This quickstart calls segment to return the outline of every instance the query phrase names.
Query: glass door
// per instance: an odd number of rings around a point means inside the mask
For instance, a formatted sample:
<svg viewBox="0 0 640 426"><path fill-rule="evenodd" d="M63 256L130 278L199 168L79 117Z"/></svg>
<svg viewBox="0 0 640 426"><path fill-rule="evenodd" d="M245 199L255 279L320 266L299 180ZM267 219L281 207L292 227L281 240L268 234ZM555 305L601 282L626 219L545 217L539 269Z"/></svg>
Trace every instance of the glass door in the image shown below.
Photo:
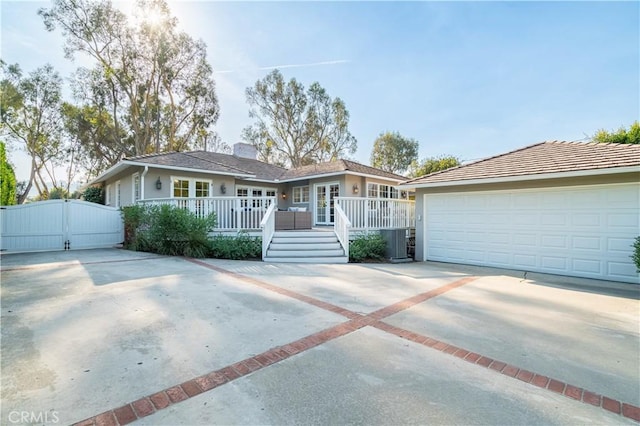
<svg viewBox="0 0 640 426"><path fill-rule="evenodd" d="M339 183L333 183L331 184L320 184L315 186L315 222L319 225L330 225L334 223L334 217L335 197L339 196Z"/></svg>

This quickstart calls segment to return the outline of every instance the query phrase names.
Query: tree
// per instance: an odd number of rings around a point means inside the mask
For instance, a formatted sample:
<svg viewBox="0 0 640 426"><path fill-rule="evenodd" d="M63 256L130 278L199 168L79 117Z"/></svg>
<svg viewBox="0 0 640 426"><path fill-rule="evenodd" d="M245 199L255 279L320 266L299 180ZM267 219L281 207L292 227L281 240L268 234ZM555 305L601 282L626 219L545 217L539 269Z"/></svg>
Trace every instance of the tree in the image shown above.
<svg viewBox="0 0 640 426"><path fill-rule="evenodd" d="M60 107L61 101L61 78L51 65L46 65L35 70L25 77L18 65L7 65L1 62L3 78L0 82L0 123L9 140L23 144L26 152L31 158L31 168L30 175L25 191L18 196L18 204L23 203L34 184L41 196L48 194L48 185L59 186L55 174L55 166L59 164L62 158L61 127Z"/></svg>
<svg viewBox="0 0 640 426"><path fill-rule="evenodd" d="M293 78L289 82L285 82L283 76L278 70L274 70L263 79L256 82L254 86L246 89L246 97L250 108L249 117L257 120L243 130L243 139L255 146L262 161L283 166L297 167L324 161L335 160L347 154L353 154L357 147L357 142L348 129L349 114L343 101L339 98L332 99L317 82L312 83L306 91L303 85Z"/></svg>
<svg viewBox="0 0 640 426"><path fill-rule="evenodd" d="M371 155L371 165L386 171L399 174L406 171L413 162L417 161L418 155L419 144L416 140L404 137L398 132L381 133L375 141Z"/></svg>
<svg viewBox="0 0 640 426"><path fill-rule="evenodd" d="M457 157L451 156L442 156L438 157L433 157L427 158L420 163L414 162L410 168L410 177L417 177L426 175L461 165L460 161Z"/></svg>
<svg viewBox="0 0 640 426"><path fill-rule="evenodd" d="M610 132L604 129L601 129L596 132L592 138L592 142L603 143L635 144L640 144L640 124L637 120L630 125L629 130L623 127L614 132Z"/></svg>
<svg viewBox="0 0 640 426"><path fill-rule="evenodd" d="M65 37L65 54L70 60L78 53L87 55L96 62L93 69L80 69L77 74L83 93L76 94L86 102L81 107L92 107L95 111L83 111L100 117L98 131L108 135L108 151L136 155L154 152L189 150L195 146L217 121L219 110L214 84L212 68L206 60L206 45L177 30L177 20L172 16L165 0L137 0L138 13L145 18L136 26L108 0L54 0L52 8L38 10L49 32L59 28ZM95 145L91 140L88 146L82 145L85 151L90 152ZM102 158L98 164L113 162L111 158ZM86 133L80 141L87 142Z"/></svg>
<svg viewBox="0 0 640 426"><path fill-rule="evenodd" d="M4 141L0 143L0 205L4 206L16 204L16 194L17 186L15 174L13 168L7 159Z"/></svg>

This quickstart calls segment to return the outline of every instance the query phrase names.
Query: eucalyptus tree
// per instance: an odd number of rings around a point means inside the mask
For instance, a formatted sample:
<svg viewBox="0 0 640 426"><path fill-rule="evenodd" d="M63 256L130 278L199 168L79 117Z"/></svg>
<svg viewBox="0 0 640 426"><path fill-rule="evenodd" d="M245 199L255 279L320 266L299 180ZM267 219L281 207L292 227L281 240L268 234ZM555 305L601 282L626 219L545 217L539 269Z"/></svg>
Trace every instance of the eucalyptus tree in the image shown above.
<svg viewBox="0 0 640 426"><path fill-rule="evenodd" d="M398 132L386 132L381 134L375 139L371 155L371 165L386 171L394 173L402 173L406 171L413 162L417 161L419 144L415 139L407 138L403 136Z"/></svg>
<svg viewBox="0 0 640 426"><path fill-rule="evenodd" d="M210 133L219 116L219 110L212 69L206 58L206 44L177 29L177 19L172 16L165 0L138 0L137 5L140 21L133 20L107 0L54 0L52 7L39 10L48 31L60 30L65 38L64 52L67 58L74 59L78 54L87 56L95 62L93 68L79 70L76 75L84 91L85 106L98 107L100 114L108 113L111 130L109 143L115 151L135 155L172 150L187 150L195 147L203 133Z"/></svg>
<svg viewBox="0 0 640 426"><path fill-rule="evenodd" d="M16 204L16 198L17 184L14 169L7 159L6 152L5 143L0 141L0 206L12 205Z"/></svg>
<svg viewBox="0 0 640 426"><path fill-rule="evenodd" d="M255 119L254 123L244 129L243 138L257 148L260 159L269 163L295 167L325 161L334 160L356 151L357 141L348 130L349 114L343 101L339 98L331 98L318 82L312 83L306 91L303 85L293 78L286 83L279 70L274 70L264 78L256 82L254 86L246 89L246 98L250 107L249 116Z"/></svg>
<svg viewBox="0 0 640 426"><path fill-rule="evenodd" d="M1 62L2 76L0 83L0 120L2 132L8 141L19 144L31 159L30 175L25 188L18 196L18 204L23 203L34 185L40 196L47 196L50 185L59 186L55 173L55 167L61 164L64 158L64 152L62 138L62 121L60 112L62 79L51 65L46 65L35 70L25 76L18 65L9 65Z"/></svg>

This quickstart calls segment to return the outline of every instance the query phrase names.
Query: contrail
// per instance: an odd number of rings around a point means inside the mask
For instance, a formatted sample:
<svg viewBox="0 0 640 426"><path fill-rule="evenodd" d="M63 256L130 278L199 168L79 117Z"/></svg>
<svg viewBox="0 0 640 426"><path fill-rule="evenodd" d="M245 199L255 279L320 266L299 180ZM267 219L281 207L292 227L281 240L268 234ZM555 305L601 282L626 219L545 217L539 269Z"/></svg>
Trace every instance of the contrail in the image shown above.
<svg viewBox="0 0 640 426"><path fill-rule="evenodd" d="M295 68L316 66L333 65L338 64L349 63L349 60L332 60L330 61L324 61L312 63L294 64L285 64L281 65L260 67L254 68L242 69L243 71L250 70L271 70L276 69ZM214 71L215 74L220 74L233 73L239 70L222 70L220 71Z"/></svg>

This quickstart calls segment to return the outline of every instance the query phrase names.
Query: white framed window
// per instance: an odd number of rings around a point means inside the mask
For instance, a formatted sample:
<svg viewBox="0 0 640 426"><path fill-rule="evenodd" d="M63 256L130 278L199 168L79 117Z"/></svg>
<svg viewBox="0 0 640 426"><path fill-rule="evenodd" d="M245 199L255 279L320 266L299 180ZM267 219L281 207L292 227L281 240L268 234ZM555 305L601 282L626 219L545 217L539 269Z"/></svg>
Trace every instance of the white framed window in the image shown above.
<svg viewBox="0 0 640 426"><path fill-rule="evenodd" d="M109 206L111 203L111 185L107 185L106 187L105 194L105 205Z"/></svg>
<svg viewBox="0 0 640 426"><path fill-rule="evenodd" d="M386 184L368 183L367 186L367 198L393 199L407 199L407 191L401 191L397 188Z"/></svg>
<svg viewBox="0 0 640 426"><path fill-rule="evenodd" d="M367 197L370 198L378 198L378 184L372 183L368 183L367 188Z"/></svg>
<svg viewBox="0 0 640 426"><path fill-rule="evenodd" d="M272 188L257 187L241 186L236 186L236 197L245 197L248 199L240 201L240 206L243 207L261 208L267 206L263 206L263 201L264 197L276 197L276 189Z"/></svg>
<svg viewBox="0 0 640 426"><path fill-rule="evenodd" d="M211 189L212 181L200 179L179 177L175 177L171 176L172 188L172 198L205 198L211 196Z"/></svg>
<svg viewBox="0 0 640 426"><path fill-rule="evenodd" d="M309 186L301 186L297 187L293 187L293 203L298 204L305 203L309 203Z"/></svg>
<svg viewBox="0 0 640 426"><path fill-rule="evenodd" d="M140 200L140 177L139 173L134 173L132 176L132 203L136 204L135 203Z"/></svg>
<svg viewBox="0 0 640 426"><path fill-rule="evenodd" d="M121 207L121 182L119 179L115 184L115 207L117 208Z"/></svg>

